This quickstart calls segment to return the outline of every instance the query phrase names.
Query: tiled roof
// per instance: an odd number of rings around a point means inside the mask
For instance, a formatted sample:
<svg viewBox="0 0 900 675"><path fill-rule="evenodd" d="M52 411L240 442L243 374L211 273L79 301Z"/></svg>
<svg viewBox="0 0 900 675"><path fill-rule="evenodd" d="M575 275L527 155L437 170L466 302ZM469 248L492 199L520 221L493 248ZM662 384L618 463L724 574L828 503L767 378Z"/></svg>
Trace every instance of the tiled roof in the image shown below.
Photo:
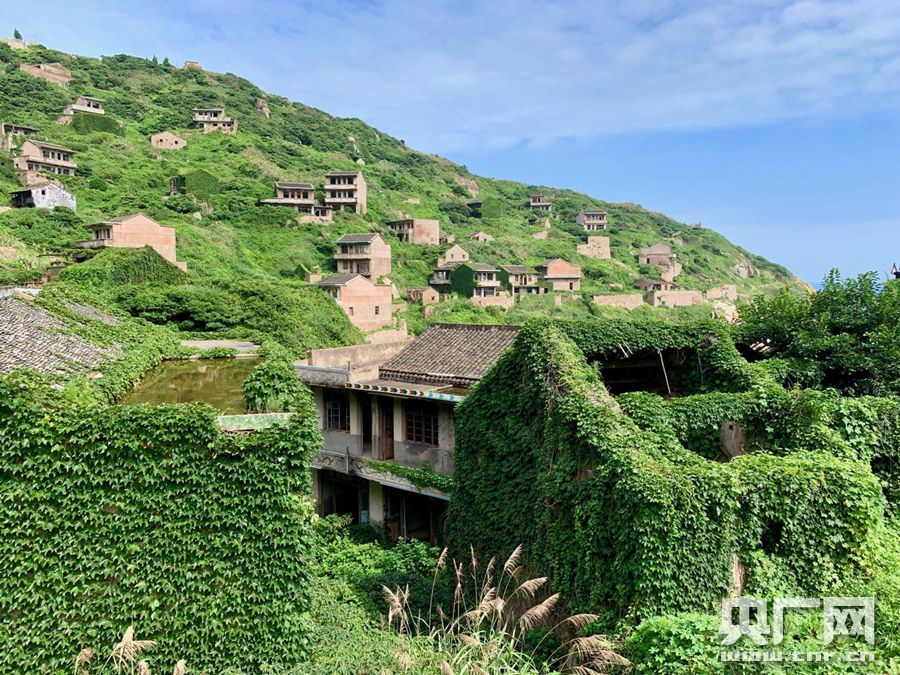
<svg viewBox="0 0 900 675"><path fill-rule="evenodd" d="M337 239L335 243L371 243L375 238L381 236L376 233L349 233L351 234L346 234Z"/></svg>
<svg viewBox="0 0 900 675"><path fill-rule="evenodd" d="M32 368L45 373L73 373L94 368L103 363L121 356L121 349L118 345L108 348L97 346L78 336L61 332L66 328L65 324L47 311L29 301L14 297L0 298L0 373L10 372L18 368Z"/></svg>
<svg viewBox="0 0 900 675"><path fill-rule="evenodd" d="M356 176L362 172L356 171L333 171L327 173L326 176Z"/></svg>
<svg viewBox="0 0 900 675"><path fill-rule="evenodd" d="M350 273L345 273L341 274L333 274L326 278L316 282L316 285L321 286L343 286L354 278L361 275Z"/></svg>
<svg viewBox="0 0 900 675"><path fill-rule="evenodd" d="M39 147L72 153L74 154L75 151L60 145L45 141L33 139L29 139L29 143L30 142Z"/></svg>
<svg viewBox="0 0 900 675"><path fill-rule="evenodd" d="M485 374L501 355L514 341L518 331L517 326L494 325L437 324L431 326L409 345L380 367L379 374L381 379L424 384L442 384L465 387L472 386Z"/></svg>
<svg viewBox="0 0 900 675"><path fill-rule="evenodd" d="M459 264L466 265L477 271L498 271L497 267L493 265L485 263L474 262L468 261L470 262L464 262Z"/></svg>
<svg viewBox="0 0 900 675"><path fill-rule="evenodd" d="M511 274L531 274L535 273L535 270L524 265L501 265L500 268L507 272Z"/></svg>
<svg viewBox="0 0 900 675"><path fill-rule="evenodd" d="M564 260L561 258L549 258L551 259L546 259L540 262L536 267L545 267L549 265L551 263L558 260Z"/></svg>

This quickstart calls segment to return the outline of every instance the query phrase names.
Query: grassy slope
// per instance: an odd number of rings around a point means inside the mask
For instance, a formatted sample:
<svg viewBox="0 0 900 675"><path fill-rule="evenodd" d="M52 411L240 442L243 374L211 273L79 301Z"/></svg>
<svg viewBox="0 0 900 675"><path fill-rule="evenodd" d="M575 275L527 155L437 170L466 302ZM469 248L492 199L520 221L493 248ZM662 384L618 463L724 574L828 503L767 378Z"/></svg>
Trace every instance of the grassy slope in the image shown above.
<svg viewBox="0 0 900 675"><path fill-rule="evenodd" d="M338 119L304 105L266 94L242 78L193 70L180 70L124 55L100 60L72 56L38 47L17 53L0 44L5 70L0 77L0 119L40 127L43 137L76 149L79 175L64 181L79 197L79 216L49 223L50 215L13 213L0 214L0 258L5 258L5 279L34 275L42 251L67 246L84 235L80 223L140 210L177 229L180 259L189 262L191 283L207 284L227 279L263 279L299 286L306 271L331 269L332 240L342 233L363 230L381 230L394 248L394 280L400 288L425 284L441 248L400 244L381 224L403 213L440 219L444 232L453 233L479 262L533 264L546 257L560 256L583 265L585 294L614 291L615 284L623 284L626 291L641 272L635 257L638 248L671 237L686 272L678 280L686 287L700 289L724 283L737 283L743 293L763 292L794 280L788 271L742 250L711 230L692 228L634 205L606 203L568 190L554 190L555 214L547 240L535 240L530 235L543 228L521 206L535 186L472 176L465 167L419 152L355 119ZM339 213L333 226L296 225L289 210L256 206L256 199L272 196L274 179L309 180L320 186L325 171L363 168L369 185L369 213L365 216ZM62 107L83 92L105 98L107 114L123 122L122 136L97 132L84 134L53 122ZM610 213L613 261L598 261L576 255L574 247L584 239L573 215L585 207L606 209ZM169 177L201 168L218 178L222 190L204 200L165 200ZM190 122L192 107L222 105L241 127L236 137L197 134ZM18 62L61 61L76 77L66 89L19 73ZM474 218L463 204L469 195L456 182L459 178L476 179L481 198L498 203L501 214L490 218ZM519 307L505 319L516 321L535 313L583 314L592 311L587 303L554 308L550 302L534 302ZM156 151L147 142L148 135L167 128L188 138L188 149L181 151ZM493 314L443 307L438 316L449 320L490 319ZM0 161L0 190L16 189L17 183L8 158ZM760 274L742 281L730 269L738 262L750 263ZM482 228L496 237L492 243L467 242L468 235ZM266 100L272 116L267 120L254 107L258 98ZM421 323L413 310L413 325Z"/></svg>

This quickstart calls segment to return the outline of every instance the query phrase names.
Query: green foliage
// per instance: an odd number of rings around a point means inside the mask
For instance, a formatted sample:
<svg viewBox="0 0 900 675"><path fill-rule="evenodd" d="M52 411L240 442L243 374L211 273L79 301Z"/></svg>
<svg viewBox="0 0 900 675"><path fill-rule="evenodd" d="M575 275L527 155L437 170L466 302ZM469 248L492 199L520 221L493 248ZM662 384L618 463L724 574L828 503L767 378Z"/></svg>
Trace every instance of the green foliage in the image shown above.
<svg viewBox="0 0 900 675"><path fill-rule="evenodd" d="M407 480L415 487L419 489L432 488L448 493L453 489L453 478L435 471L426 463L419 469L408 467L391 462L372 460L367 460L366 464L376 471L393 475Z"/></svg>
<svg viewBox="0 0 900 675"><path fill-rule="evenodd" d="M634 666L634 672L639 675L680 675L685 673L708 675L716 673L726 673L725 664L719 660L721 636L719 632L719 619L710 615L687 613L652 617L641 622L626 643L628 655Z"/></svg>
<svg viewBox="0 0 900 675"><path fill-rule="evenodd" d="M111 407L73 402L23 373L0 378L0 459L5 477L0 508L0 549L5 571L0 580L0 600L5 646L0 659L4 670L67 671L81 647L114 642L127 625L135 624L141 634L160 642L154 653L167 664L184 657L196 670L231 668L258 672L264 663L289 667L303 658L310 626L307 614L311 540L309 459L322 443L314 410L308 405L286 425L244 436L220 435L211 410L201 405Z"/></svg>
<svg viewBox="0 0 900 675"><path fill-rule="evenodd" d="M836 269L826 277L820 291L812 294L802 294L784 290L772 299L761 299L742 309L741 324L735 329L736 339L747 344L763 341L768 345L766 357L786 357L804 360L822 372L822 385L837 388L852 394L900 393L900 284L892 281L881 286L873 272L849 279L842 279Z"/></svg>
<svg viewBox="0 0 900 675"><path fill-rule="evenodd" d="M469 264L463 264L456 267L451 274L451 289L461 297L467 298L472 297L475 285L475 271Z"/></svg>
<svg viewBox="0 0 900 675"><path fill-rule="evenodd" d="M80 134L88 134L100 132L121 136L124 136L124 129L117 122L114 118L106 115L100 115L85 113L76 113L73 117L71 124L72 128Z"/></svg>
<svg viewBox="0 0 900 675"><path fill-rule="evenodd" d="M204 199L220 192L220 184L218 179L210 173L201 169L197 169L184 174L184 189L189 193Z"/></svg>
<svg viewBox="0 0 900 675"><path fill-rule="evenodd" d="M120 287L133 284L142 284L150 282L160 284L175 284L183 282L186 277L185 273L161 257L148 246L140 249L126 249L108 248L100 251L85 263L67 267L60 272L60 280L68 285L83 289L92 288L96 290Z"/></svg>
<svg viewBox="0 0 900 675"><path fill-rule="evenodd" d="M301 406L313 406L311 393L300 379L287 352L278 345L265 345L261 353L264 357L261 363L255 367L243 384L242 389L247 408L251 412L290 412Z"/></svg>

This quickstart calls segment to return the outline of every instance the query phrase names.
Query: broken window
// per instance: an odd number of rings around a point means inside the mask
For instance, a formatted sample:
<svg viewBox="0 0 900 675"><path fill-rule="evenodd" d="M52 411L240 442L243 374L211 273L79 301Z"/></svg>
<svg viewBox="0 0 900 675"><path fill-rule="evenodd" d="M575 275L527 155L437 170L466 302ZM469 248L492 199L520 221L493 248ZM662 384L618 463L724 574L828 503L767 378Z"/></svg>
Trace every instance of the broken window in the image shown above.
<svg viewBox="0 0 900 675"><path fill-rule="evenodd" d="M438 445L439 433L439 415L433 404L419 403L409 403L406 407L406 441L434 446Z"/></svg>

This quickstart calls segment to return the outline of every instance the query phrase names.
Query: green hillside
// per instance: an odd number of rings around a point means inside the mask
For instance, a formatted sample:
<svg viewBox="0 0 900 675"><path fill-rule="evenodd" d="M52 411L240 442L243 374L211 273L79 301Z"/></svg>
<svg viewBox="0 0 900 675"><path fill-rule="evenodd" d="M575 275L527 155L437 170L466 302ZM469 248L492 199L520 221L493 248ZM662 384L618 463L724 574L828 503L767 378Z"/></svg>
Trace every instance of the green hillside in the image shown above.
<svg viewBox="0 0 900 675"><path fill-rule="evenodd" d="M529 299L505 314L447 302L432 315L442 320L521 321L532 314L588 315L602 311L588 302L591 294L631 292L634 279L654 273L637 265L637 249L661 241L671 243L685 269L677 283L698 290L733 282L744 297L796 282L787 270L737 247L712 230L689 226L631 204L606 202L575 192L474 176L463 166L415 150L356 119L343 119L262 91L245 79L126 56L97 59L73 56L40 47L15 52L0 44L0 120L39 128L41 138L75 149L79 175L62 179L78 198L78 214L18 209L0 214L0 284L37 278L50 259L41 253L64 250L86 235L81 224L138 211L177 229L179 256L190 268L184 279L146 280L141 284L99 284L93 292L155 321L170 321L187 330L246 334L249 330L274 331L248 318L267 302L279 305L268 313L291 312L298 325L306 320L306 338L291 341L289 331L281 331L283 341L294 347L361 339L340 312L329 306L323 293L303 282L307 272L332 270L333 240L343 232L380 231L394 248L393 278L403 298L406 286L424 286L443 248L401 244L382 224L401 215L440 219L443 234L453 234L477 262L534 264L548 257L563 257L584 267L583 302L569 302L555 308L551 297ZM272 197L275 179L309 181L321 187L326 171L362 169L368 184L369 206L367 215L338 213L332 225L297 224L293 210L257 205L257 199ZM613 260L596 260L575 254L585 236L573 217L582 208L602 208L609 213ZM191 123L192 107L222 106L239 124L238 135L200 134ZM69 126L54 123L62 108L84 93L105 99L107 119L78 118ZM20 72L19 64L59 61L72 71L73 79L65 88ZM546 239L531 237L545 228L538 217L523 208L528 194L538 189L553 196L554 209ZM156 150L149 145L148 135L167 129L189 139L185 150ZM20 186L9 156L0 157L0 190L11 191ZM187 175L188 194L167 198L170 178ZM472 196L467 186L476 186L483 205L480 215L465 205ZM423 326L420 308L411 308L408 317L413 330ZM467 241L479 229L493 235L494 241L482 243ZM71 268L66 275L82 284L90 274ZM258 101L266 102L270 118L257 110ZM708 308L691 308L694 313L709 313Z"/></svg>

